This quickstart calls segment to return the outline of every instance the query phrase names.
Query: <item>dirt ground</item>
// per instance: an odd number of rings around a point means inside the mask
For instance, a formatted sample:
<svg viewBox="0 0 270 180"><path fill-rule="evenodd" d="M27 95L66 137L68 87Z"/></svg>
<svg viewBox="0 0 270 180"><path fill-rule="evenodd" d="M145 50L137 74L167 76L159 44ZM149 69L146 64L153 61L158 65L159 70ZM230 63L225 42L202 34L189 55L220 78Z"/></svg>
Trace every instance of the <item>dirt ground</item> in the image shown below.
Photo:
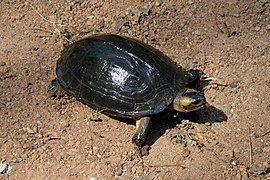
<svg viewBox="0 0 270 180"><path fill-rule="evenodd" d="M37 1L3 0L0 3L0 121L0 150L1 166L6 163L12 167L7 174L4 169L0 175L1 179L92 179L186 179L270 179L270 43L270 4L268 0L217 0L150 1L108 1L84 0L70 1L60 0L51 1L41 0ZM46 98L48 86L55 75L56 62L64 46L81 38L101 33L114 33L139 39L159 49L180 65L186 67L204 70L204 76L214 79L205 88L206 97L211 106L208 114L201 112L190 114L163 113L154 119L147 142L151 145L150 154L141 159L137 157L131 142L135 127L133 122L117 121L92 109L69 97L56 100Z"/></svg>

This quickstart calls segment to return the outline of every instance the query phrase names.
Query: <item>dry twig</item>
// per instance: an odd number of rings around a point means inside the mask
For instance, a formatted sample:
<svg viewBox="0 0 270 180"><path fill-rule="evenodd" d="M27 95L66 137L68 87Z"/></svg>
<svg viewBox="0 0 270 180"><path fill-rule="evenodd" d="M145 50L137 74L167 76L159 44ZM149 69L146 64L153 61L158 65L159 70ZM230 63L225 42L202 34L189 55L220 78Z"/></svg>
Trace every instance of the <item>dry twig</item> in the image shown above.
<svg viewBox="0 0 270 180"><path fill-rule="evenodd" d="M49 20L45 17L30 3L26 1L25 4L30 6L41 18L52 25L55 31L58 35L61 39L62 38L67 41L71 43L72 43L72 41L68 39L66 33L62 31L61 27L64 26L55 21L51 21ZM41 28L31 28L29 29L34 29L43 31L52 33L51 31Z"/></svg>

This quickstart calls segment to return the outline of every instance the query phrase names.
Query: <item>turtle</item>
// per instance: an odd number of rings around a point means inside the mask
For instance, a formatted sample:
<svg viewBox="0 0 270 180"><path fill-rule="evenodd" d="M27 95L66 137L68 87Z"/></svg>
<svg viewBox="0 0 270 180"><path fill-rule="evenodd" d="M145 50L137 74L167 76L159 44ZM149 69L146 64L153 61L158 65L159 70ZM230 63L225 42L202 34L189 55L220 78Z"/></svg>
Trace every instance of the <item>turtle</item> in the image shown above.
<svg viewBox="0 0 270 180"><path fill-rule="evenodd" d="M158 114L166 109L170 109L182 112L190 112L206 108L208 105L203 91L188 86L201 76L201 70L187 70L176 64L167 56L155 48L139 40L128 37L112 34L102 34L100 35L93 35L77 41L63 49L61 56L58 60L56 66L56 78L52 80L49 89L51 96L58 96L64 92L69 95L74 97L79 101L105 114L116 117L131 119L136 120L136 131L132 138L132 142L139 155L142 156L146 154L144 148L150 125L153 121L153 115Z"/></svg>

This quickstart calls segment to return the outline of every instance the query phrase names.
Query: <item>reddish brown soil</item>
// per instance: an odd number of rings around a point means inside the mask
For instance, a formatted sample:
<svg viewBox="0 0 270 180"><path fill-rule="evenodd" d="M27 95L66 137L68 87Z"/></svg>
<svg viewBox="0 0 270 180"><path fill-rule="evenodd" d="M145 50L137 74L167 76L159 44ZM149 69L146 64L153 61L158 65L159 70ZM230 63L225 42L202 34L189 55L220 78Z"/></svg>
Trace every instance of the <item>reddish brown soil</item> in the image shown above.
<svg viewBox="0 0 270 180"><path fill-rule="evenodd" d="M270 179L270 46L270 3L265 0L253 0L239 1L235 0L183 1L164 1L158 0L147 3L140 1L33 1L28 2L1 0L0 5L0 120L0 159L12 166L11 172L0 175L4 179L177 179ZM115 33L139 39L161 50L176 62L187 68L197 68L203 70L206 77L219 78L205 87L206 97L212 106L209 110L209 114L205 116L202 112L184 117L180 115L176 117L164 115L153 122L148 142L151 146L150 155L141 159L136 156L131 140L136 127L131 123L118 121L101 114L69 97L65 97L57 100L47 99L47 87L55 76L55 66L64 45L68 44L67 37L71 42L96 33Z"/></svg>

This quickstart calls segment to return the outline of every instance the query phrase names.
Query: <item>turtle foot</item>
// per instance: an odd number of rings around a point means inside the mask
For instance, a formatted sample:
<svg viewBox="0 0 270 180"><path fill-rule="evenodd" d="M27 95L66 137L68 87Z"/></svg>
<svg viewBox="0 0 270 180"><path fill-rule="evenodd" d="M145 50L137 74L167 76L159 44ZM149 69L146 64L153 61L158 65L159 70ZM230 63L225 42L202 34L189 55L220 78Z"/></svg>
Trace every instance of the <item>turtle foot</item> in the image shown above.
<svg viewBox="0 0 270 180"><path fill-rule="evenodd" d="M149 145L145 145L142 147L141 148L135 145L134 147L136 152L136 153L140 158L144 156L148 156L149 154L150 146Z"/></svg>
<svg viewBox="0 0 270 180"><path fill-rule="evenodd" d="M55 98L57 99L63 97L65 95L65 91L63 89L60 85L57 79L53 79L55 80L52 80L50 85L49 85L47 98Z"/></svg>

